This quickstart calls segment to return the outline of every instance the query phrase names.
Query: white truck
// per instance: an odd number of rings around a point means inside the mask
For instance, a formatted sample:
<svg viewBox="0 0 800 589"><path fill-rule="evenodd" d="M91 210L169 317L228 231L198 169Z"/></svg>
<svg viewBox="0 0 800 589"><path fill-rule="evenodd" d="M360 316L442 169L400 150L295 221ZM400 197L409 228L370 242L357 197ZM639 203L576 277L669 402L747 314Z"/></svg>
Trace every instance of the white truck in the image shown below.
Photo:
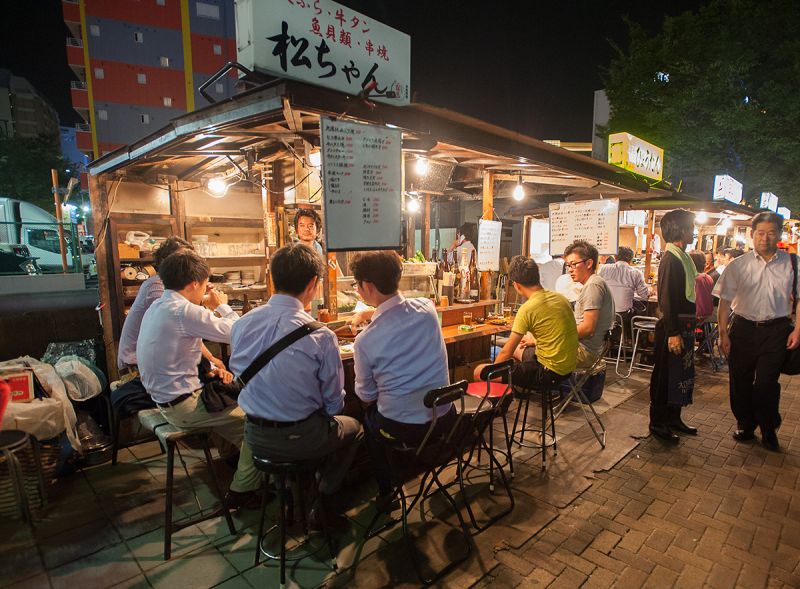
<svg viewBox="0 0 800 589"><path fill-rule="evenodd" d="M0 243L25 245L44 273L62 272L61 250L59 246L58 225L56 217L37 206L27 202L8 197L0 197ZM73 224L64 223L64 238L68 271L75 271L76 266L82 268L86 278L92 278L92 268L96 274L94 254L82 254Z"/></svg>

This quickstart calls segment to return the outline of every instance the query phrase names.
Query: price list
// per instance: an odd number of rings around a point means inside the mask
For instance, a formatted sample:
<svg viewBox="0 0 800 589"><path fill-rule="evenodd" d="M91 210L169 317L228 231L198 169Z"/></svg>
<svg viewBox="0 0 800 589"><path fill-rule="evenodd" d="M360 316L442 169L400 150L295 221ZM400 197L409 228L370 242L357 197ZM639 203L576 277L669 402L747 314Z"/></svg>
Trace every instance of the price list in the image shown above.
<svg viewBox="0 0 800 589"><path fill-rule="evenodd" d="M549 205L550 237L550 255L562 255L566 247L577 239L585 240L594 245L602 255L608 255L617 254L619 235L619 199L603 199L599 200L556 203Z"/></svg>
<svg viewBox="0 0 800 589"><path fill-rule="evenodd" d="M325 237L328 251L371 249L395 249L400 247L402 182L401 177L401 131L386 127L341 121L324 117L321 126L322 160L324 187Z"/></svg>

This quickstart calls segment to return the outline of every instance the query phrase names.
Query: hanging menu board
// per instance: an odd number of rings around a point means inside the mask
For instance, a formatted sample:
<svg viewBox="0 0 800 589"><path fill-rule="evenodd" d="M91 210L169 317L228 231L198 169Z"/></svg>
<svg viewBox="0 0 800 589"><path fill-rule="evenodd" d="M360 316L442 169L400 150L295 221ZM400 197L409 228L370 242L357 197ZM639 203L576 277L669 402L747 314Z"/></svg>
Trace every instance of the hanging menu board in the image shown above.
<svg viewBox="0 0 800 589"><path fill-rule="evenodd" d="M502 222L490 220L480 219L479 224L477 260L477 267L478 271L499 271L500 246L502 229Z"/></svg>
<svg viewBox="0 0 800 589"><path fill-rule="evenodd" d="M618 254L619 228L619 199L601 199L594 200L557 203L549 204L550 236L550 255L563 255L565 248L577 239L585 240L595 246L601 255L614 255Z"/></svg>
<svg viewBox="0 0 800 589"><path fill-rule="evenodd" d="M327 251L382 249L399 249L401 245L402 156L401 151L401 131L384 127L343 121L323 117L321 124L322 163L324 184L324 216Z"/></svg>

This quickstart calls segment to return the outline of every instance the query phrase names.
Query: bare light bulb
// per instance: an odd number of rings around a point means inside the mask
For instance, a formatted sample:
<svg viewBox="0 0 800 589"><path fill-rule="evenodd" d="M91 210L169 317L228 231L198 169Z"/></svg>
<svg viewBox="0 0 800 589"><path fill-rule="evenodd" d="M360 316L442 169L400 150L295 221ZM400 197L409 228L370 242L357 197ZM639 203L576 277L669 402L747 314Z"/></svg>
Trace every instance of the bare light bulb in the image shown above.
<svg viewBox="0 0 800 589"><path fill-rule="evenodd" d="M706 212L702 211L700 211L696 216L696 222L700 224L706 224L708 220L708 216Z"/></svg>
<svg viewBox="0 0 800 589"><path fill-rule="evenodd" d="M219 178L211 178L207 184L207 188L211 196L215 198L220 198L224 197L227 191L228 187L227 183L223 179Z"/></svg>
<svg viewBox="0 0 800 589"><path fill-rule="evenodd" d="M421 157L417 157L415 164L415 171L417 175L423 176L427 174L429 166L427 159Z"/></svg>
<svg viewBox="0 0 800 589"><path fill-rule="evenodd" d="M524 189L521 182L518 182L513 191L513 198L518 201L524 200L525 194Z"/></svg>
<svg viewBox="0 0 800 589"><path fill-rule="evenodd" d="M419 200L413 199L409 199L407 203L407 210L412 213L416 213L420 211L420 204Z"/></svg>

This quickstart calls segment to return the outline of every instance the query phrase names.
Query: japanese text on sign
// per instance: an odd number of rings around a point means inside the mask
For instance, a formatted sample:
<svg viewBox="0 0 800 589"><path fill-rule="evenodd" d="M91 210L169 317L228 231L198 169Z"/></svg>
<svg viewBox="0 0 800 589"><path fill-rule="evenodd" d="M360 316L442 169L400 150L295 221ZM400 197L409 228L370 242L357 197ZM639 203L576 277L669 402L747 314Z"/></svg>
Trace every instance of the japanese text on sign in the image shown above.
<svg viewBox="0 0 800 589"><path fill-rule="evenodd" d="M385 127L340 121L323 116L321 127L322 161L324 189L325 235L328 251L367 249L395 249L400 247L401 225L401 132Z"/></svg>
<svg viewBox="0 0 800 589"><path fill-rule="evenodd" d="M502 222L483 219L479 219L479 224L477 262L477 269L480 271L499 271L500 248L502 229Z"/></svg>
<svg viewBox="0 0 800 589"><path fill-rule="evenodd" d="M410 104L410 37L405 34L330 0L237 0L237 25L240 32L238 52L239 61L246 66L280 77L291 78L356 95L374 82L375 88L371 91L370 98L398 105Z"/></svg>
<svg viewBox="0 0 800 589"><path fill-rule="evenodd" d="M585 240L594 245L602 255L616 255L618 251L619 229L619 199L603 199L597 200L556 203L550 204L549 208L550 224L550 255L563 255L565 248L576 239Z"/></svg>

